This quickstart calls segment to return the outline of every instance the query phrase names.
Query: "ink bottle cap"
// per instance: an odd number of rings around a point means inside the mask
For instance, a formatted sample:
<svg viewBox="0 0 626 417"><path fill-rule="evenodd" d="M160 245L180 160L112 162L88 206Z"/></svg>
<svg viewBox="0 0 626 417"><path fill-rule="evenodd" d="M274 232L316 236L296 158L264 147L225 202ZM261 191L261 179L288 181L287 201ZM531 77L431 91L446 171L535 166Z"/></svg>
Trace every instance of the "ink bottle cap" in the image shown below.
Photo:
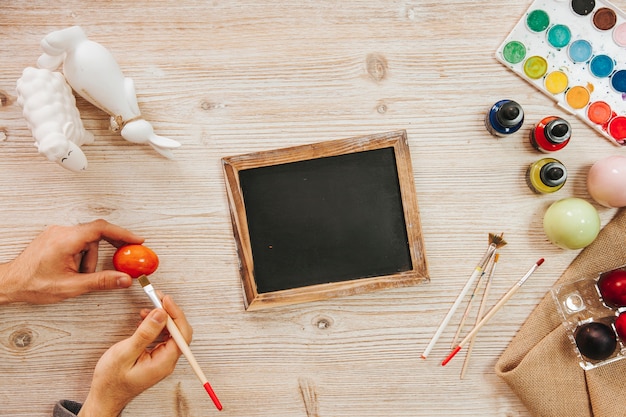
<svg viewBox="0 0 626 417"><path fill-rule="evenodd" d="M493 105L485 117L485 125L487 129L492 135L502 137L517 132L522 126L524 118L524 112L521 106L516 101L505 99L507 100L500 100Z"/></svg>
<svg viewBox="0 0 626 417"><path fill-rule="evenodd" d="M544 158L530 165L527 174L527 181L530 188L537 193L551 193L557 191L563 187L567 179L567 171L564 165L559 161L553 158Z"/></svg>
<svg viewBox="0 0 626 417"><path fill-rule="evenodd" d="M551 121L546 125L545 130L545 135L547 140L555 144L560 144L569 140L571 136L571 126L565 119L558 118Z"/></svg>
<svg viewBox="0 0 626 417"><path fill-rule="evenodd" d="M499 111L496 114L497 119L500 124L505 127L513 127L519 124L523 120L524 114L522 109L520 105L513 101L508 101L501 106Z"/></svg>
<svg viewBox="0 0 626 417"><path fill-rule="evenodd" d="M565 167L561 164L557 162L550 162L542 167L540 171L540 178L544 184L550 187L555 187L560 186L564 184L566 180L566 171Z"/></svg>
<svg viewBox="0 0 626 417"><path fill-rule="evenodd" d="M553 116L547 116L534 126L530 133L530 140L531 144L535 149L545 153L557 151L565 147L571 138L571 125L565 120L559 117Z"/></svg>

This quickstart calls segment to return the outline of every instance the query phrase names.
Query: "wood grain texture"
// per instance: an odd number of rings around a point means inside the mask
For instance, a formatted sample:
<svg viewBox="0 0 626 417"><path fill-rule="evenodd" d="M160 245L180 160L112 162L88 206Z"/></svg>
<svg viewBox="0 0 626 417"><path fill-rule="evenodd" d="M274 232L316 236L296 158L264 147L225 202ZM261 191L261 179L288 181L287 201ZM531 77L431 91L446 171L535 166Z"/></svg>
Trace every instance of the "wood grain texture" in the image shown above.
<svg viewBox="0 0 626 417"><path fill-rule="evenodd" d="M526 409L494 371L494 363L534 307L578 252L554 248L543 235L542 216L549 203L571 195L589 199L585 184L588 167L603 156L625 153L562 110L495 60L494 52L531 3L501 0L479 3L470 0L310 1L90 1L39 2L7 0L0 5L1 54L0 86L0 262L12 259L48 224L75 224L101 217L140 233L160 256L161 266L150 279L184 308L195 331L192 350L224 405L223 416L467 416L529 416ZM238 263L221 162L222 157L397 130L407 130L431 283L255 312L245 312ZM134 79L140 108L157 133L182 142L174 161L164 160L148 147L129 143L108 129L108 117L81 98L77 102L86 128L94 133L96 142L83 148L90 164L87 172L75 175L40 157L15 100L15 84L24 68L36 64L40 40L49 32L80 24L89 37L110 49L126 75ZM138 285L129 290L92 294L51 306L4 306L0 328L0 416L47 416L58 399L84 400L96 361L109 346L133 333L141 308L151 305ZM483 252L490 232L504 234L508 244L502 251L490 297L493 304L540 256L547 261L479 334L465 380L459 380L462 360L441 368L456 326L448 328L426 362L418 358ZM501 140L490 136L482 125L485 112L497 100L511 97L523 104L528 125L552 114L566 117L573 127L573 140L557 157L568 167L569 181L556 195L535 195L527 187L524 174L528 165L541 157L529 144L525 131ZM123 413L128 416L209 416L217 413L183 358L172 376L135 399ZM112 247L102 244L99 268L111 268ZM615 211L597 206L604 226ZM626 9L625 0L615 0L616 5Z"/></svg>

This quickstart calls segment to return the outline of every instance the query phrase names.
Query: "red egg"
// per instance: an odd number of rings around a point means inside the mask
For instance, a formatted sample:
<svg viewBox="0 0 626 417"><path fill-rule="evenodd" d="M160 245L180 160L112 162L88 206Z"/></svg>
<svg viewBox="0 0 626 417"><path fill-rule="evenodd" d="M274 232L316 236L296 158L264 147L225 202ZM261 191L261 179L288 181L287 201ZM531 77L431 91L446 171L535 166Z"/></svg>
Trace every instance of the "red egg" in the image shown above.
<svg viewBox="0 0 626 417"><path fill-rule="evenodd" d="M616 269L602 275L598 282L598 288L605 303L611 306L618 307L622 307L626 306L626 271L621 269Z"/></svg>
<svg viewBox="0 0 626 417"><path fill-rule="evenodd" d="M133 278L137 278L142 275L150 275L158 268L159 262L158 256L148 247L141 245L127 245L119 248L115 253L113 257L113 263L116 270L127 273Z"/></svg>
<svg viewBox="0 0 626 417"><path fill-rule="evenodd" d="M617 318L615 322L615 325L616 331L618 335L622 341L626 341L626 313L621 313Z"/></svg>

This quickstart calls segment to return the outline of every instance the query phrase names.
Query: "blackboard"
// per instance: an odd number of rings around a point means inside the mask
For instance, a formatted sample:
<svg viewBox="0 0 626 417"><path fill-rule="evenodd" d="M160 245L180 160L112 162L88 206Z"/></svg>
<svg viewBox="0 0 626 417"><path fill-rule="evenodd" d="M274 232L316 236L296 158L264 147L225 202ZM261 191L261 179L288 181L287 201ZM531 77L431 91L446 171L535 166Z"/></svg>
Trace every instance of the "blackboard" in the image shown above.
<svg viewBox="0 0 626 417"><path fill-rule="evenodd" d="M406 133L401 131L224 158L223 162L235 237L239 253L246 308L250 309L315 300L384 288L411 285L428 279Z"/></svg>

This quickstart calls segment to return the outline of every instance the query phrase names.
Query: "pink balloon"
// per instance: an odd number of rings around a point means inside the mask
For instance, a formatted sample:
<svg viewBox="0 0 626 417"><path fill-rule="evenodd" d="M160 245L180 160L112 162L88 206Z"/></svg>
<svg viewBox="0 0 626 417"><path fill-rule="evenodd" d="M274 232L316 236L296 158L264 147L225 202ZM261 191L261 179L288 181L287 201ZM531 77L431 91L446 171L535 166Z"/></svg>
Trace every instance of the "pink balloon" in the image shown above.
<svg viewBox="0 0 626 417"><path fill-rule="evenodd" d="M596 162L589 171L587 179L587 185L588 191L593 199L600 204L606 207L626 207L626 156L617 155L604 158Z"/></svg>

